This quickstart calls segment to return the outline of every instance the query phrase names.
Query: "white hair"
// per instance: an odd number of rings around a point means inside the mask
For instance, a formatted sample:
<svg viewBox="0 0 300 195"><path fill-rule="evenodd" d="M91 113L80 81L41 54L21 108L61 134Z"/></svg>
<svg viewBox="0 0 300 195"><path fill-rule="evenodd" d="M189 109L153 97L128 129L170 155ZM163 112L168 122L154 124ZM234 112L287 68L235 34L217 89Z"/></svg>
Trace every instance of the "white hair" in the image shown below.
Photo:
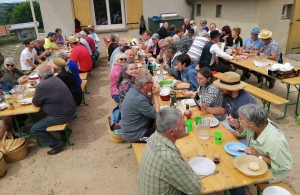
<svg viewBox="0 0 300 195"><path fill-rule="evenodd" d="M87 35L85 31L80 31L79 34L83 35Z"/></svg>
<svg viewBox="0 0 300 195"><path fill-rule="evenodd" d="M127 58L127 55L124 53L123 52L115 54L113 61L113 64L117 64L118 59L121 58Z"/></svg>
<svg viewBox="0 0 300 195"><path fill-rule="evenodd" d="M15 64L14 59L15 58L9 57L4 60L4 64L9 63Z"/></svg>

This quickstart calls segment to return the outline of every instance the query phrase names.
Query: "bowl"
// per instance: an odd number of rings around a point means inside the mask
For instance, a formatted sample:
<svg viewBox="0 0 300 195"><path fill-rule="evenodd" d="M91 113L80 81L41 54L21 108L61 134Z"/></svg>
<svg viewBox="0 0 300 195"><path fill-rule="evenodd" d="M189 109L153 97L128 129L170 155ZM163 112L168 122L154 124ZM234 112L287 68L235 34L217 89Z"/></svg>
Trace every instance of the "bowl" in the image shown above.
<svg viewBox="0 0 300 195"><path fill-rule="evenodd" d="M277 186L270 186L266 188L265 188L263 192L263 195L290 195L292 194L285 189L281 187Z"/></svg>
<svg viewBox="0 0 300 195"><path fill-rule="evenodd" d="M234 160L234 164L237 169L245 175L251 177L253 177L261 175L265 173L268 169L268 167L265 161L262 160L255 156L251 155L243 155L236 157ZM249 162L257 162L260 168L258 171L253 171L248 168L249 164Z"/></svg>
<svg viewBox="0 0 300 195"><path fill-rule="evenodd" d="M164 101L169 101L170 99L170 95L169 94L167 95L160 95L161 100Z"/></svg>
<svg viewBox="0 0 300 195"><path fill-rule="evenodd" d="M161 87L166 86L172 86L173 82L172 80L164 80L160 82L159 83Z"/></svg>

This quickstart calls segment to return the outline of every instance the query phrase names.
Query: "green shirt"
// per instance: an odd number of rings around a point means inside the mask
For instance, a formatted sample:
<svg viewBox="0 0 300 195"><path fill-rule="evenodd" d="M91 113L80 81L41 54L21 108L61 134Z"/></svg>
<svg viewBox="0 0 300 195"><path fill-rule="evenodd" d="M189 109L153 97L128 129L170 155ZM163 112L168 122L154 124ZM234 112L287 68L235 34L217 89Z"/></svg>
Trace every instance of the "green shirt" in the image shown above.
<svg viewBox="0 0 300 195"><path fill-rule="evenodd" d="M254 147L261 155L269 157L271 159L271 163L268 167L268 170L273 174L273 179L268 182L271 183L275 183L280 181L289 173L292 168L292 160L291 155L288 149L288 144L286 139L284 135L272 121L268 120L268 124L255 141L254 138L255 132L249 129L245 129L241 134L237 134L241 137L245 137L247 141L247 145L250 147Z"/></svg>
<svg viewBox="0 0 300 195"><path fill-rule="evenodd" d="M52 48L56 48L57 46L56 42L52 42L48 39L50 38L46 38L45 40L44 47L46 49Z"/></svg>
<svg viewBox="0 0 300 195"><path fill-rule="evenodd" d="M140 165L139 174L139 195L170 195L181 195L181 192L191 195L195 194L199 195L201 187L200 180L199 176L193 171L189 164L184 161L180 151L169 139L157 132L155 132L149 139L143 154Z"/></svg>

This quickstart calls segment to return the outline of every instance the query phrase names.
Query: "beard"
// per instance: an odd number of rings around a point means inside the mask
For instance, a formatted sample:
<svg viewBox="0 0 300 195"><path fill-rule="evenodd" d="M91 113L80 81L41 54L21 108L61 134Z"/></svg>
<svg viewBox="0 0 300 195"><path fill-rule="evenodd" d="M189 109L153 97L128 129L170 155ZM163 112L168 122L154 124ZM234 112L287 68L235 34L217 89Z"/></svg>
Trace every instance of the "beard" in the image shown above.
<svg viewBox="0 0 300 195"><path fill-rule="evenodd" d="M232 93L232 91L228 91L225 93L222 92L222 95L225 99L227 97L231 97Z"/></svg>

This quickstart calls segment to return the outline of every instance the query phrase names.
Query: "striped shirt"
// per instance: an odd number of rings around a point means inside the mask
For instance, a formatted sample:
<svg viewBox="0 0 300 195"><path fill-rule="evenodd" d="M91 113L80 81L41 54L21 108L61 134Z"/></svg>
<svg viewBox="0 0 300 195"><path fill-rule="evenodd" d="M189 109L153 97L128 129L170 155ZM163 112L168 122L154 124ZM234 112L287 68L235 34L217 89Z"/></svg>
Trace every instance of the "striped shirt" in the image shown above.
<svg viewBox="0 0 300 195"><path fill-rule="evenodd" d="M267 56L271 56L271 54L275 52L276 54L276 60L277 62L280 56L279 55L279 45L276 41L272 39L270 43L269 44L265 44L265 42L262 47L263 49L263 53L267 55Z"/></svg>
<svg viewBox="0 0 300 195"><path fill-rule="evenodd" d="M191 47L187 53L190 57L192 61L198 63L200 59L202 52L204 46L208 43L208 39L205 37L195 37L195 39Z"/></svg>
<svg viewBox="0 0 300 195"><path fill-rule="evenodd" d="M149 195L162 194L179 195L183 192L190 195L199 194L201 188L200 179L196 173L192 169L188 163L183 160L182 155L180 151L169 139L157 132L156 132L149 138L141 160L139 172L139 184L138 195Z"/></svg>

